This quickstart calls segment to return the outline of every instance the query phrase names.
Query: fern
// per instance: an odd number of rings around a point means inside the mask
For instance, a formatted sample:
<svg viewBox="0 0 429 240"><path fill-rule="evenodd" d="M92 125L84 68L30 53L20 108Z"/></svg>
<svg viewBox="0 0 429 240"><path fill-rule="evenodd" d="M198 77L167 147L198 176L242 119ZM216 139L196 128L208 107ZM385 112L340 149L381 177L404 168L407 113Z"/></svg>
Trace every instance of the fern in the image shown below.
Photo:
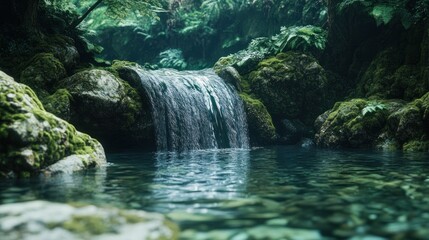
<svg viewBox="0 0 429 240"><path fill-rule="evenodd" d="M365 115L374 113L378 111L382 111L387 109L386 105L380 102L376 101L375 101L367 104L362 110L362 115L365 116Z"/></svg>
<svg viewBox="0 0 429 240"><path fill-rule="evenodd" d="M201 4L200 9L214 19L218 19L220 16L222 12L230 10L235 10L239 8L242 4L245 1L241 0L204 0Z"/></svg>
<svg viewBox="0 0 429 240"><path fill-rule="evenodd" d="M305 51L316 50L322 50L325 48L327 39L326 37L327 35L326 31L318 27L309 25L307 26L303 26L291 27L287 28L282 26L280 33L272 38L276 52L282 52L288 50L301 50Z"/></svg>

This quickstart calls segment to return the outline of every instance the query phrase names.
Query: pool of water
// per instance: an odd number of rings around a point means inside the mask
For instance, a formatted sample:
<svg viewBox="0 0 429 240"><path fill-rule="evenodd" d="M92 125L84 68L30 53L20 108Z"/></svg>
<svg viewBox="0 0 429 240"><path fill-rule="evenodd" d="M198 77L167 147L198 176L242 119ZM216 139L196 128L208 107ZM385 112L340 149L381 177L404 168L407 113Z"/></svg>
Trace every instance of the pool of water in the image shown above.
<svg viewBox="0 0 429 240"><path fill-rule="evenodd" d="M161 153L129 152L108 155L109 164L106 168L69 175L62 175L48 178L25 180L9 180L0 182L0 204L33 200L46 200L58 202L77 202L133 209L139 209L164 213L181 227L182 239L365 239L429 239L429 154L419 154L307 149L295 147L275 147L248 150L236 149L197 151L185 153Z"/></svg>

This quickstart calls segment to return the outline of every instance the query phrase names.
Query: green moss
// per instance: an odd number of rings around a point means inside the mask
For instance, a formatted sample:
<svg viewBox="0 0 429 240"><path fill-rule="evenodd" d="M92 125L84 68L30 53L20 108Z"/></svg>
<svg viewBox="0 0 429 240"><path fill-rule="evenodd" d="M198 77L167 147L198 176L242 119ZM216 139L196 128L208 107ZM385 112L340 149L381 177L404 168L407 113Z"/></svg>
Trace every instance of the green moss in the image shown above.
<svg viewBox="0 0 429 240"><path fill-rule="evenodd" d="M222 57L214 64L213 68L216 74L219 74L223 68L230 66L232 66L233 63L234 65L234 59L233 55L228 55L230 56Z"/></svg>
<svg viewBox="0 0 429 240"><path fill-rule="evenodd" d="M83 234L98 235L109 232L109 231L113 231L112 226L113 228L114 223L113 219L108 219L110 220L106 222L106 220L98 216L92 216L87 215L83 216L74 216L69 220L63 223L63 228L70 231L74 233Z"/></svg>
<svg viewBox="0 0 429 240"><path fill-rule="evenodd" d="M0 170L6 172L12 171L21 176L29 176L26 172L35 173L65 157L75 154L84 153L94 153L97 142L87 135L77 132L73 126L49 113L45 111L42 105L31 89L24 85L2 79L0 79L0 150Z"/></svg>
<svg viewBox="0 0 429 240"><path fill-rule="evenodd" d="M250 141L252 145L264 145L272 143L276 140L276 133L275 128L273 124L272 119L266 108L261 101L253 98L246 94L240 94L244 104L246 112L248 124Z"/></svg>
<svg viewBox="0 0 429 240"><path fill-rule="evenodd" d="M266 59L260 62L255 70L245 77L248 81L251 89L251 93L262 101L276 122L286 118L289 119L298 119L308 126L312 125L317 116L327 109L333 104L334 88L329 85L329 81L326 73L314 58L301 53L291 52L277 54L277 56Z"/></svg>
<svg viewBox="0 0 429 240"><path fill-rule="evenodd" d="M38 96L42 98L48 95L51 90L53 85L61 79L66 76L66 71L63 66L61 62L50 53L39 53L34 56L26 65L20 76L20 82L29 86L36 92Z"/></svg>
<svg viewBox="0 0 429 240"><path fill-rule="evenodd" d="M70 118L70 113L71 101L72 97L70 93L65 89L58 89L54 94L42 99L42 101L45 107L46 111L47 111L65 120L69 120Z"/></svg>
<svg viewBox="0 0 429 240"><path fill-rule="evenodd" d="M127 223L134 224L141 222L144 222L148 220L138 215L129 213L129 212L120 211L119 214L119 216L123 217Z"/></svg>
<svg viewBox="0 0 429 240"><path fill-rule="evenodd" d="M130 67L139 67L139 65L138 64L134 62L118 60L114 60L111 66L104 69L112 73L113 74L118 78L120 78L120 73L119 73L123 68Z"/></svg>
<svg viewBox="0 0 429 240"><path fill-rule="evenodd" d="M386 108L376 108L369 113L362 110L372 105L376 102L363 99L353 99L351 100L335 104L334 108L330 112L320 129L318 129L318 133L316 136L316 141L319 145L331 147L335 146L352 147L366 147L373 146L378 136L381 134L385 127L389 111L395 103L384 101L378 101L375 103L386 105Z"/></svg>
<svg viewBox="0 0 429 240"><path fill-rule="evenodd" d="M376 56L359 81L357 89L355 92L357 96L364 96L366 97L375 96L386 99L396 98L400 99L411 100L420 97L429 90L428 83L423 76L421 69L419 65L402 65L403 63L402 55L398 53L396 49L389 48Z"/></svg>
<svg viewBox="0 0 429 240"><path fill-rule="evenodd" d="M403 150L407 152L428 152L429 150L429 141L423 141L416 140L408 142L403 145Z"/></svg>

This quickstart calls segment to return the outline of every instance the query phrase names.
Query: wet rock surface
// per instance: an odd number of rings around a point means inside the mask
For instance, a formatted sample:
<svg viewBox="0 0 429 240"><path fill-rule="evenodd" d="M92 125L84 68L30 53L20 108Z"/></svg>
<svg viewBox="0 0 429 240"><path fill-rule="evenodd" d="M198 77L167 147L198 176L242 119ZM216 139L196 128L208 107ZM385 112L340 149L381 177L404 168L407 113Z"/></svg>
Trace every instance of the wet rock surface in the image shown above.
<svg viewBox="0 0 429 240"><path fill-rule="evenodd" d="M111 73L104 70L93 69L80 72L68 78L62 80L56 87L58 89L66 89L72 100L70 104L70 121L81 129L95 136L104 144L111 147L127 145L128 147L138 145L143 147L154 143L147 139L152 137L152 133L151 122L143 121L149 117L143 114L141 99L137 91L128 84Z"/></svg>
<svg viewBox="0 0 429 240"><path fill-rule="evenodd" d="M150 239L154 240L163 239L177 239L178 235L178 228L164 217L160 214L134 210L122 210L114 208L101 208L91 205L76 206L58 203L42 201L33 201L29 202L9 204L0 206L0 232L4 240L23 239L61 239L65 240L72 239L96 239L100 240L111 239Z"/></svg>
<svg viewBox="0 0 429 240"><path fill-rule="evenodd" d="M77 131L74 126L46 111L32 90L27 86L16 82L5 74L1 73L0 80L0 176L19 176L26 177L42 172L52 173L63 172L71 172L105 164L106 160L103 148L99 142L87 135ZM62 168L54 167L48 168L57 163L61 161Z"/></svg>

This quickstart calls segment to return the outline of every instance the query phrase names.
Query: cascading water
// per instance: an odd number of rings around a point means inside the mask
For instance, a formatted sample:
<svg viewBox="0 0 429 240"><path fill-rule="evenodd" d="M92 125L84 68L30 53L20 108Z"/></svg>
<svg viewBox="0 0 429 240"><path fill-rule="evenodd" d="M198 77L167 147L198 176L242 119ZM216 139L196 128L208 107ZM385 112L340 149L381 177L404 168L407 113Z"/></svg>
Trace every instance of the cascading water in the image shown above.
<svg viewBox="0 0 429 240"><path fill-rule="evenodd" d="M171 69L165 69L149 71L137 68L132 68L139 74L143 86L151 102L158 150L163 151L178 151L198 149L223 148L249 148L249 143L247 133L247 126L243 103L233 87L227 84L211 70L189 71L179 71Z"/></svg>

